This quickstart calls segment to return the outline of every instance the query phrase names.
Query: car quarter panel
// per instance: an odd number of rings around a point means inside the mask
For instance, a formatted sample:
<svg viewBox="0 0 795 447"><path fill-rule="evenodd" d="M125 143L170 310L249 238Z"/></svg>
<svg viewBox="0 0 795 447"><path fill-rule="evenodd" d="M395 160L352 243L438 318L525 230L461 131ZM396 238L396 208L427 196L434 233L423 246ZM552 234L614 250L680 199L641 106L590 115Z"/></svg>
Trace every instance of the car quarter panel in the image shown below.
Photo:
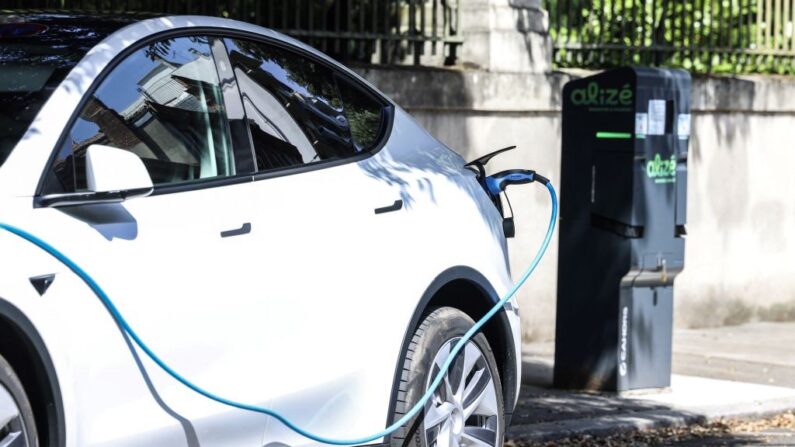
<svg viewBox="0 0 795 447"><path fill-rule="evenodd" d="M507 246L502 227L502 216L485 193L472 172L463 168L465 161L456 153L428 134L405 112L398 107L395 119L395 130L388 146L374 158L359 163L363 165L387 166L390 174L383 179L397 186L406 204L407 226L400 229L412 239L407 242L422 257L422 262L407 262L395 267L402 276L421 279L415 282L406 282L405 289L398 292L405 297L411 297L411 309L403 309L407 312L416 308L418 300L435 277L450 268L463 266L475 270L487 280L500 300L513 284L509 270ZM509 302L514 312L506 312L514 342L517 376L521 375L521 334L517 300L514 296ZM405 322L410 321L410 314L404 314ZM518 397L519 380L514 395Z"/></svg>

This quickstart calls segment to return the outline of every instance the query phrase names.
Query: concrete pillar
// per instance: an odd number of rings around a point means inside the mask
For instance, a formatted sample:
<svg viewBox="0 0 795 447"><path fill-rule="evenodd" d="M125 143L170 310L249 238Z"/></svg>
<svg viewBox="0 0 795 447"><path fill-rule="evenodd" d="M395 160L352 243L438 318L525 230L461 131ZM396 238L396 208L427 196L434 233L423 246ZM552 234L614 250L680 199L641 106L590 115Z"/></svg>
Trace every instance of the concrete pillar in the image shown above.
<svg viewBox="0 0 795 447"><path fill-rule="evenodd" d="M551 70L552 45L548 32L548 14L541 6L541 0L461 0L461 28L465 43L460 50L459 63L465 66L496 72L545 73Z"/></svg>

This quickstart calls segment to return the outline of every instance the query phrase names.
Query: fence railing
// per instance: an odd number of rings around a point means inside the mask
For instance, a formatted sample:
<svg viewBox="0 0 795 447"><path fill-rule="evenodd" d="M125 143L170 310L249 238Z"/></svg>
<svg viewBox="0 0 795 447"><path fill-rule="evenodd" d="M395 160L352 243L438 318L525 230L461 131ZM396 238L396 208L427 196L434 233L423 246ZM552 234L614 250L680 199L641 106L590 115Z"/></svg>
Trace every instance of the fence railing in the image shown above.
<svg viewBox="0 0 795 447"><path fill-rule="evenodd" d="M698 72L758 72L795 74L795 38L793 34L795 23L795 0L548 0L546 4L550 18L550 31L555 47L554 61L558 67L583 67L602 68L628 64L661 65L681 67Z"/></svg>
<svg viewBox="0 0 795 447"><path fill-rule="evenodd" d="M265 26L291 35L316 47L341 61L386 64L455 64L457 47L463 43L459 27L460 17L459 2L468 0L9 0L0 3L0 8L74 10L103 13L138 12L181 14L196 14L229 17Z"/></svg>

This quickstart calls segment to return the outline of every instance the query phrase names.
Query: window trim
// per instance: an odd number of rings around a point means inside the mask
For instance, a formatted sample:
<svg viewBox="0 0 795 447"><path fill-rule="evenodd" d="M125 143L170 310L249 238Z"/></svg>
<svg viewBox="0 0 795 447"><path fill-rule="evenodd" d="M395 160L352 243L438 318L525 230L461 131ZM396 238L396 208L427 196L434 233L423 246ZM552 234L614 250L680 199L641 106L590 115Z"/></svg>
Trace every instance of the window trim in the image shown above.
<svg viewBox="0 0 795 447"><path fill-rule="evenodd" d="M269 171L249 173L219 178L199 179L181 183L155 186L151 196L184 192L223 186L297 174L361 161L378 153L386 144L392 132L394 122L395 108L394 104L366 83L351 74L346 73L334 64L302 48L279 39L252 32L214 27L201 26L174 29L156 33L143 38L119 52L95 78L72 113L53 148L40 176L34 197L34 208L44 207L39 199L47 196L42 193L46 177L53 165L59 148L61 148L83 109L99 87L121 62L146 45L165 39L195 36L213 37L222 39L229 38L247 39L291 51L329 68L334 76L341 76L384 102L384 116L377 142L371 148L351 157L329 160ZM240 93L237 84L234 88Z"/></svg>
<svg viewBox="0 0 795 447"><path fill-rule="evenodd" d="M228 53L228 49L224 39L216 38L211 46L211 50L219 80L227 116L226 120L233 152L235 159L236 175L241 172L241 168L246 168L244 173L251 174L256 173L256 162L253 144L237 78L234 73ZM242 117L235 117L229 116L230 100L242 111ZM224 85L228 81L231 91L224 91ZM239 130L242 125L246 130ZM221 69L223 65L227 69Z"/></svg>

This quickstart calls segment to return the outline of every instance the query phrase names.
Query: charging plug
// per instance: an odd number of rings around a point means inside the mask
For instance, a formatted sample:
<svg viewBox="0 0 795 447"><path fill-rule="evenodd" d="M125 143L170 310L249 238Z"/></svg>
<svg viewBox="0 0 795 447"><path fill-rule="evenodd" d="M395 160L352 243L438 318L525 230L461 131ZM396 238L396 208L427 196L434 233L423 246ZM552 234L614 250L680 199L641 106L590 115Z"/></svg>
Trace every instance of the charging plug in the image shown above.
<svg viewBox="0 0 795 447"><path fill-rule="evenodd" d="M509 185L526 184L538 181L546 185L550 181L544 177L539 175L534 170L513 169L500 172L487 177L486 176L485 183L489 193L496 196L503 192Z"/></svg>

